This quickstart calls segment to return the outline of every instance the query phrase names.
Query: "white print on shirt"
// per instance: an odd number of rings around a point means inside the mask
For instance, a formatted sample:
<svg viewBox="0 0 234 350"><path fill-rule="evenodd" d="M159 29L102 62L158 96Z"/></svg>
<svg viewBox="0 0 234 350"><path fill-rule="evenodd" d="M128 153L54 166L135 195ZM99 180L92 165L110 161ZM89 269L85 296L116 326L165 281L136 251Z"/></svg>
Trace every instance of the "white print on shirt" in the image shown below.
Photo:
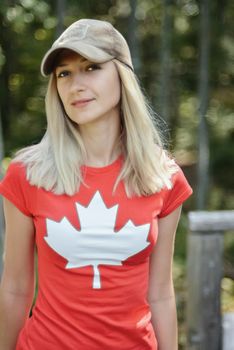
<svg viewBox="0 0 234 350"><path fill-rule="evenodd" d="M101 284L100 273L97 265L122 265L122 261L143 250L150 244L147 240L150 224L136 226L129 220L124 227L117 232L114 231L116 217L118 205L108 208L105 205L99 192L97 191L87 207L81 205L76 202L76 208L80 220L81 230L76 230L65 217L59 222L48 219L46 219L47 233L49 235L44 237L45 240L52 249L69 261L68 262L65 269L77 268L92 265L94 270L93 285L93 289L101 289Z"/></svg>

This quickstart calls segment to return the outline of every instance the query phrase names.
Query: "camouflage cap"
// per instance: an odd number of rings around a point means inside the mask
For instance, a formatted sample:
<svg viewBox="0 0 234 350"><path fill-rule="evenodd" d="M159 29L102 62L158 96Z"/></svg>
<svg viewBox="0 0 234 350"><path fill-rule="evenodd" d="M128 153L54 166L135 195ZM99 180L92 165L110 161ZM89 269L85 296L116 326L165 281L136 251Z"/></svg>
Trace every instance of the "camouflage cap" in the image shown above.
<svg viewBox="0 0 234 350"><path fill-rule="evenodd" d="M69 49L81 55L92 62L97 63L103 63L111 60L116 59L123 63L131 69L133 70L133 66L130 51L127 43L123 36L113 27L111 23L105 21L89 19L82 19L75 22L66 29L47 52L44 57L41 64L41 72L43 76L47 76L53 71L56 58L61 49Z"/></svg>

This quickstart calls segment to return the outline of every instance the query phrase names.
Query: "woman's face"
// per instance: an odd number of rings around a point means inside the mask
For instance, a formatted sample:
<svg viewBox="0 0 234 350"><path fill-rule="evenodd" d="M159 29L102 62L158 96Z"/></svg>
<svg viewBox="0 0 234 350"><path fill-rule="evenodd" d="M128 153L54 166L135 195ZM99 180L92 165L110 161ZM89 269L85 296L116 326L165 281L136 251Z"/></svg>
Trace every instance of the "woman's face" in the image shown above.
<svg viewBox="0 0 234 350"><path fill-rule="evenodd" d="M112 61L100 64L93 63L74 52L67 50L64 55L63 52L55 69L57 89L65 110L69 118L80 126L85 124L96 123L101 120L111 119L109 117L119 118L120 114L119 102L120 100L121 90L120 81L116 67Z"/></svg>

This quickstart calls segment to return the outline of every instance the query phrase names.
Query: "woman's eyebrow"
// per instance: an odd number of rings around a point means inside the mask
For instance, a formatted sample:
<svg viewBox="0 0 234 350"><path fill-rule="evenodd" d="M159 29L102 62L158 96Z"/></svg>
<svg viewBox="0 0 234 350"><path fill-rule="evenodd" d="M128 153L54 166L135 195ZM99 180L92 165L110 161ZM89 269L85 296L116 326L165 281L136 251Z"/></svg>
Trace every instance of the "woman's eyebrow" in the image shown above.
<svg viewBox="0 0 234 350"><path fill-rule="evenodd" d="M61 63L56 65L58 66L56 67L63 67L69 65L66 63Z"/></svg>

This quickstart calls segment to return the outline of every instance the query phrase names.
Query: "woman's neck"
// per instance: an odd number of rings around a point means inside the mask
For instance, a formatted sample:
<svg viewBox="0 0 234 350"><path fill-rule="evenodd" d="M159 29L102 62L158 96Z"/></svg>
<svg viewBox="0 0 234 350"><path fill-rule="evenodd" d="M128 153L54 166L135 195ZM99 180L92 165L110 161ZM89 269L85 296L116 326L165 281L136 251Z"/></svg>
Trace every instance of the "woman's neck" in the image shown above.
<svg viewBox="0 0 234 350"><path fill-rule="evenodd" d="M109 120L104 121L100 121L94 125L90 125L86 124L79 127L80 131L86 151L87 157L85 165L90 166L98 167L105 166L112 163L119 155L121 151L119 142L120 136L120 118L111 118L110 116Z"/></svg>

